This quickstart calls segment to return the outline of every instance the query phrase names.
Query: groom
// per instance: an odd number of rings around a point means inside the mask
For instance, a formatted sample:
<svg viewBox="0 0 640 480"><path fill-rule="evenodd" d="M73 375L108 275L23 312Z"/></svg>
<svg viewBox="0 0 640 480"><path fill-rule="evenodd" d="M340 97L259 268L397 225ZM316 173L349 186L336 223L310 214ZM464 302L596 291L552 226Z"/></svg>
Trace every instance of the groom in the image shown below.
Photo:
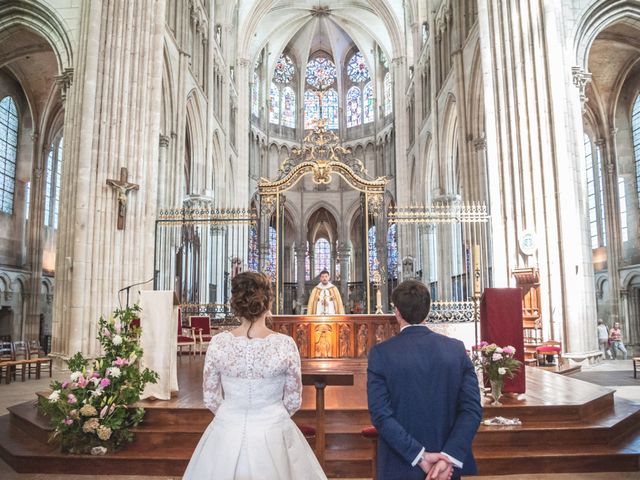
<svg viewBox="0 0 640 480"><path fill-rule="evenodd" d="M400 326L400 334L373 347L369 353L367 386L369 411L374 425L379 433L377 478L381 480L404 480L429 478L447 479L452 468L453 478L476 473L476 465L471 450L472 442L482 417L478 379L462 342L433 332L425 324L431 303L429 291L423 283L409 279L401 283L392 293L395 314Z"/></svg>

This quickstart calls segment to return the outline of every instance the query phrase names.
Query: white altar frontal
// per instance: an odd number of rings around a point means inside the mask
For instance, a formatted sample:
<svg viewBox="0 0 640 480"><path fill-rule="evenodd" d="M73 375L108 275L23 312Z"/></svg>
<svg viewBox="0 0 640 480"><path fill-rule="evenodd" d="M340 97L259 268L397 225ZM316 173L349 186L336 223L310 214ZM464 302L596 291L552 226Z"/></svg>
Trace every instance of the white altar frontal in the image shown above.
<svg viewBox="0 0 640 480"><path fill-rule="evenodd" d="M162 400L169 400L173 391L178 391L178 386L176 366L177 349L178 307L173 305L174 291L140 291L140 303L141 310L140 318L141 328L140 344L143 350L142 368L148 368L158 373L158 382L154 384L149 383L144 390L141 399L154 398Z"/></svg>

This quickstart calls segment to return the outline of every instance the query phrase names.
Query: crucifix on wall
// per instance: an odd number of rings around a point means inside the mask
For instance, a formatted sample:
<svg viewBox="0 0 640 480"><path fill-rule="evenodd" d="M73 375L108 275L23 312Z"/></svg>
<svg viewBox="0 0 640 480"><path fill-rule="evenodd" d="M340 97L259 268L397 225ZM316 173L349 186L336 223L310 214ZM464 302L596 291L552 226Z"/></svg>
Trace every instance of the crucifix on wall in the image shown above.
<svg viewBox="0 0 640 480"><path fill-rule="evenodd" d="M128 200L127 195L130 190L139 190L139 184L129 183L128 180L128 171L126 167L121 167L120 172L120 180L107 179L106 183L114 189L117 193L118 209L117 230L123 230L125 225L125 220L127 201Z"/></svg>

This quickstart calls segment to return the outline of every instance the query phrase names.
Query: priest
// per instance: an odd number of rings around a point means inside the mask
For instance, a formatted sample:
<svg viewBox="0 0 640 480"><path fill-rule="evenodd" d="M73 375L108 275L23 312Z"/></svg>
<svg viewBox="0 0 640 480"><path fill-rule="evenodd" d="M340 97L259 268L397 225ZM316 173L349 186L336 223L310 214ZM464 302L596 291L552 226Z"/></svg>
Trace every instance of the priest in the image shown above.
<svg viewBox="0 0 640 480"><path fill-rule="evenodd" d="M329 271L323 270L320 274L320 282L312 291L309 298L307 313L311 315L323 315L344 314L345 312L341 297L338 288L329 281Z"/></svg>

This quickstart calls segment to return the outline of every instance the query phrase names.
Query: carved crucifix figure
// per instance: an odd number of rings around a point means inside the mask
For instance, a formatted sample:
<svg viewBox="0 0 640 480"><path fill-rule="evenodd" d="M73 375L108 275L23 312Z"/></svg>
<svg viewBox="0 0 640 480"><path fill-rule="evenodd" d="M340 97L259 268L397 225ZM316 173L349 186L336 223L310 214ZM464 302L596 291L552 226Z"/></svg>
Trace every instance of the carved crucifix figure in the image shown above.
<svg viewBox="0 0 640 480"><path fill-rule="evenodd" d="M129 183L128 180L128 171L126 167L121 167L120 172L120 180L107 179L106 183L116 191L119 208L118 209L117 230L123 230L125 225L125 218L127 202L127 195L130 190L139 190L139 184Z"/></svg>

